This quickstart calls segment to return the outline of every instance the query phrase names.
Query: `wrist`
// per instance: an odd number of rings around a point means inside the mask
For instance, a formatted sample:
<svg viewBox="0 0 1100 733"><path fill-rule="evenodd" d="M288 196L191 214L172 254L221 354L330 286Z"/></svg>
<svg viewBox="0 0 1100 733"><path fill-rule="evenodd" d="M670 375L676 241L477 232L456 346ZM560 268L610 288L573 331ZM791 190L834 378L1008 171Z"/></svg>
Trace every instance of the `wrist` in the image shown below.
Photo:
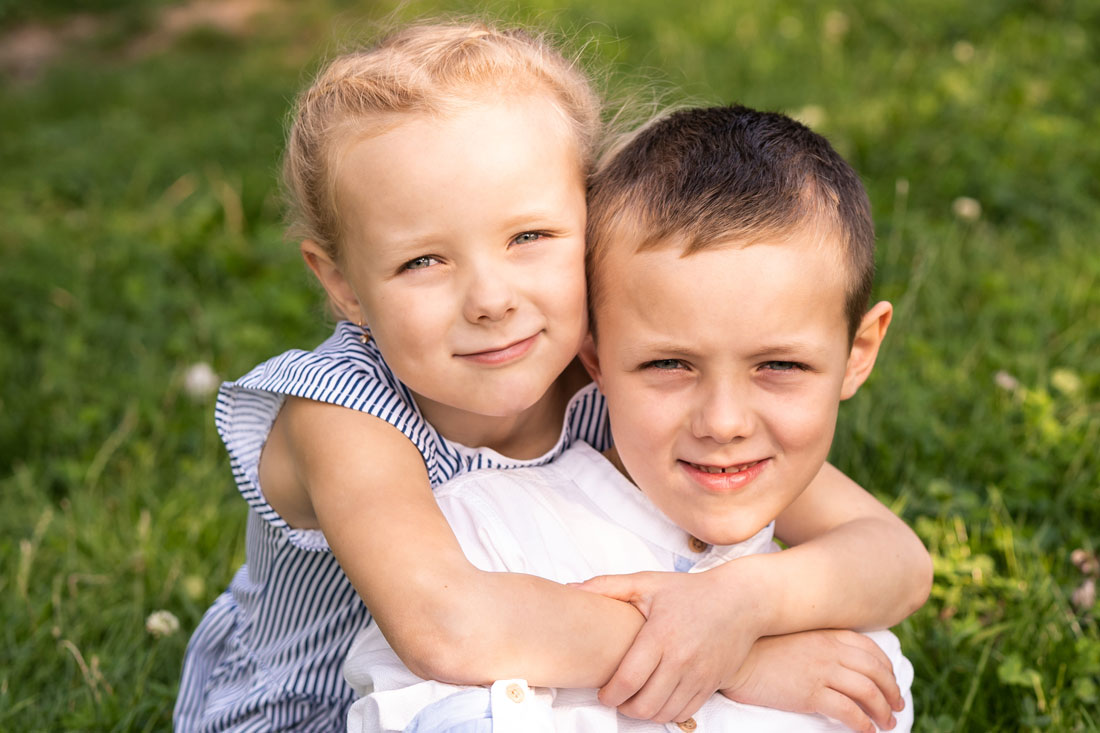
<svg viewBox="0 0 1100 733"><path fill-rule="evenodd" d="M780 633L785 624L785 617L782 593L783 585L776 581L779 577L770 563L760 563L761 559L772 556L752 555L731 561L706 572L711 574L719 595L735 615L734 621L743 633L755 639Z"/></svg>

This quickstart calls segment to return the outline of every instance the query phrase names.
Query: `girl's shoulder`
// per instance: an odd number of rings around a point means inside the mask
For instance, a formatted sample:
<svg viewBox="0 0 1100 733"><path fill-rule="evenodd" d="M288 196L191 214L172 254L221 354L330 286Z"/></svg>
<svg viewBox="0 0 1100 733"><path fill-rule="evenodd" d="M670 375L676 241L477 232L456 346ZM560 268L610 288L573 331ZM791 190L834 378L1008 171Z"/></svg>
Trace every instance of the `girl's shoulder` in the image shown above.
<svg viewBox="0 0 1100 733"><path fill-rule="evenodd" d="M234 390L261 392L305 398L369 412L372 404L381 401L386 403L386 409L416 411L410 392L395 377L375 345L361 342L359 328L347 322L340 322L330 337L313 350L291 349L258 365L242 377L223 386L223 391Z"/></svg>

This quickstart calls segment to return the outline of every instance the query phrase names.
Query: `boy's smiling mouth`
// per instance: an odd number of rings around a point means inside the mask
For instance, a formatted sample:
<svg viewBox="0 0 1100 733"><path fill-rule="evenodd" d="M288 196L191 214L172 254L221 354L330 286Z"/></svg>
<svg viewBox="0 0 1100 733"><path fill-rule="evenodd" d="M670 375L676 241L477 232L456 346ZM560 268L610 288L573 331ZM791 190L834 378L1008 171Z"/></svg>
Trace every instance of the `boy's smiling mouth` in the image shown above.
<svg viewBox="0 0 1100 733"><path fill-rule="evenodd" d="M767 459L760 459L755 461L734 465L724 467L720 466L697 464L685 461L686 464L697 470L711 474L732 474L739 473L752 467Z"/></svg>
<svg viewBox="0 0 1100 733"><path fill-rule="evenodd" d="M770 457L744 463L726 466L721 466L698 464L683 460L679 461L685 472L695 484L705 491L711 493L722 494L740 491L753 482L765 469L770 463Z"/></svg>

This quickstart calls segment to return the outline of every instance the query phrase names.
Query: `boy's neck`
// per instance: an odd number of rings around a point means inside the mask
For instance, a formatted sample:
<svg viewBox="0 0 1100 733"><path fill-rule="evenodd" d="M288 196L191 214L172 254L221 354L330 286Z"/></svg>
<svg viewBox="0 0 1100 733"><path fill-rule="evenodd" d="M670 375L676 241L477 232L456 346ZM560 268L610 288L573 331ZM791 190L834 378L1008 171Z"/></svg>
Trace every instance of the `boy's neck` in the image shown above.
<svg viewBox="0 0 1100 733"><path fill-rule="evenodd" d="M503 417L479 415L452 410L440 405L429 407L421 401L417 401L425 417L445 439L473 448L487 447L507 457L519 460L527 460L540 457L553 448L561 434L566 407L574 394L591 380L578 361L574 360L549 388L539 401L518 415Z"/></svg>
<svg viewBox="0 0 1100 733"><path fill-rule="evenodd" d="M634 482L621 460L615 447L613 445L601 453L627 480L634 484Z"/></svg>

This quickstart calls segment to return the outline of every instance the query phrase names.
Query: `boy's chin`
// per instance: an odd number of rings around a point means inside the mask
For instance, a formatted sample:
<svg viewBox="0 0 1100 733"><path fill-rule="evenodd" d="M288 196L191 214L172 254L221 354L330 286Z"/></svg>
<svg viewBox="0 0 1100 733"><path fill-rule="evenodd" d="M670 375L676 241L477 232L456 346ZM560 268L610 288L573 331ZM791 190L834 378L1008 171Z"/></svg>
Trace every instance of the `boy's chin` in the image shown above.
<svg viewBox="0 0 1100 733"><path fill-rule="evenodd" d="M699 528L699 532L691 532L692 536L710 545L734 545L748 540L757 534L765 525L758 527L711 527Z"/></svg>

